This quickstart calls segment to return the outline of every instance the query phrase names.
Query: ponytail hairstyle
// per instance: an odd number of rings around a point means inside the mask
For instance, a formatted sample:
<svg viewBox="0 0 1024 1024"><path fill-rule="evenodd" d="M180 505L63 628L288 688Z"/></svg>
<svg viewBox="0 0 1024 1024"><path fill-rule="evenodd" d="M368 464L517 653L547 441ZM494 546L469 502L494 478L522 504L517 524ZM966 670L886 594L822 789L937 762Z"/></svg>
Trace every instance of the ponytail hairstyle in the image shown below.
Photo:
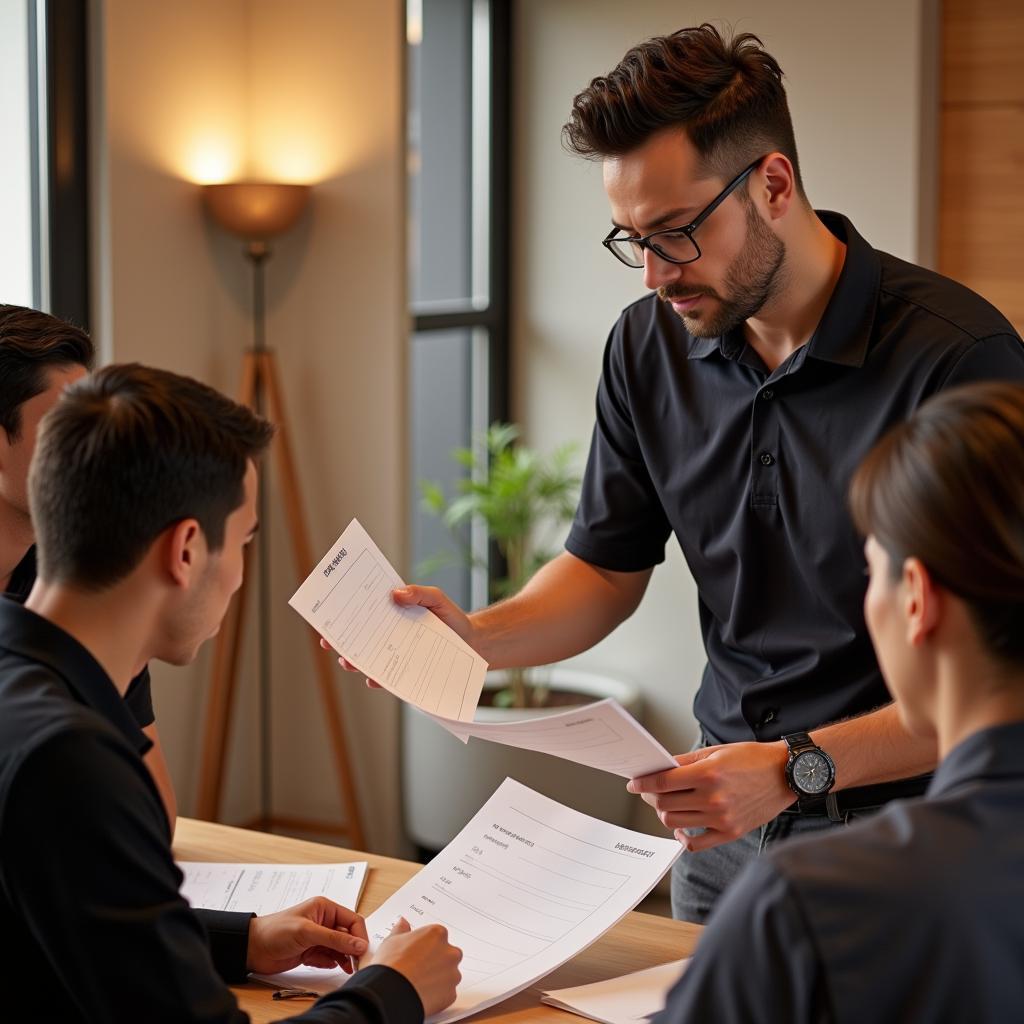
<svg viewBox="0 0 1024 1024"><path fill-rule="evenodd" d="M899 579L906 558L918 558L938 584L965 601L988 653L1005 662L1024 667L1024 386L1000 382L966 385L945 391L925 402L910 419L891 430L868 455L852 479L849 500L853 521L862 535L872 535L889 556L892 574Z"/></svg>

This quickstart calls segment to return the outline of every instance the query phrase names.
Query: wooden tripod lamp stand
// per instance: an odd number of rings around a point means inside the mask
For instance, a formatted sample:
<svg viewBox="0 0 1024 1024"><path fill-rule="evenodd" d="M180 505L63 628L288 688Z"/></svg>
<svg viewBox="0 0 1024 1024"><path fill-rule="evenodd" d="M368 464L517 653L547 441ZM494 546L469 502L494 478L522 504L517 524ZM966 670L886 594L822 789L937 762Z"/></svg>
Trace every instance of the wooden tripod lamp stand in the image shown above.
<svg viewBox="0 0 1024 1024"><path fill-rule="evenodd" d="M266 346L264 283L265 264L270 252L268 240L291 228L307 203L309 186L271 183L237 183L204 186L204 201L208 212L222 227L247 241L245 252L253 271L253 346L244 353L240 401L275 424L277 431L271 446L277 458L280 485L298 583L314 565L291 446L275 354ZM271 724L269 543L265 472L259 476L257 553L258 569L258 653L261 748L261 815L250 826L267 829L278 828L346 835L352 848L365 849L365 839L348 756L342 712L335 688L333 659L322 657L314 639L314 666L346 821L338 827L298 818L275 816L272 811L270 757ZM220 808L231 717L238 673L253 546L247 548L245 578L216 638L204 731L197 808L197 817L216 821Z"/></svg>

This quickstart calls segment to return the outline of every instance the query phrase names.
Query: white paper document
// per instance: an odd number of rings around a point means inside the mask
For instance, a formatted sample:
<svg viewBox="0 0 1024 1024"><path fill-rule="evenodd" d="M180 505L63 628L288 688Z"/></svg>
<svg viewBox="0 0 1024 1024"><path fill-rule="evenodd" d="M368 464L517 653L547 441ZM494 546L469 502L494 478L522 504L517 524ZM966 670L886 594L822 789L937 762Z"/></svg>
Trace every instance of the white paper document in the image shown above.
<svg viewBox="0 0 1024 1024"><path fill-rule="evenodd" d="M344 863L295 865L270 863L262 864L234 863L178 862L185 877L180 891L193 908L247 912L265 915L293 906L315 896L324 896L352 910L356 910L365 884L368 866L365 861Z"/></svg>
<svg viewBox="0 0 1024 1024"><path fill-rule="evenodd" d="M288 603L360 671L406 701L428 712L464 722L473 719L488 664L448 626L427 609L398 607L391 598L391 591L406 584L355 518L292 597Z"/></svg>
<svg viewBox="0 0 1024 1024"><path fill-rule="evenodd" d="M546 716L504 723L457 722L435 715L429 716L464 742L474 738L546 753L628 778L633 778L678 767L675 758L614 699L608 698L595 703Z"/></svg>
<svg viewBox="0 0 1024 1024"><path fill-rule="evenodd" d="M604 1024L639 1024L651 1019L664 1008L668 993L689 963L689 959L683 959L597 983L544 992L541 1001L556 1007Z"/></svg>
<svg viewBox="0 0 1024 1024"><path fill-rule="evenodd" d="M676 840L653 837L599 821L546 798L508 778L451 843L366 920L373 950L402 915L415 927L436 922L447 926L451 942L463 949L462 979L454 1005L430 1019L435 1024L459 1020L521 991L590 945L638 904L670 868L682 850ZM327 991L344 982L345 974L300 968L275 977L281 984Z"/></svg>

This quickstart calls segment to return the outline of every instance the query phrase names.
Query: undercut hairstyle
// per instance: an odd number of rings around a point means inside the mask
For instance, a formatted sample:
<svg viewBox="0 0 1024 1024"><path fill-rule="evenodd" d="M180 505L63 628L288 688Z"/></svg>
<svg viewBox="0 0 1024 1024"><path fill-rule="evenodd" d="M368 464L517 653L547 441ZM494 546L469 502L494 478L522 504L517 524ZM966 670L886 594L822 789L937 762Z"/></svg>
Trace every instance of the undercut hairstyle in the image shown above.
<svg viewBox="0 0 1024 1024"><path fill-rule="evenodd" d="M94 591L110 587L135 569L161 532L189 517L197 520L211 551L223 548L226 518L243 503L246 466L266 449L275 428L248 409L191 378L135 364L108 366L70 386L55 407L43 418L29 475L30 508L37 538L39 574L45 580Z"/></svg>
<svg viewBox="0 0 1024 1024"><path fill-rule="evenodd" d="M63 320L36 310L16 305L0 304L0 424L11 443L17 441L21 435L22 423L21 408L26 402L45 391L49 386L48 373L51 369L79 366L90 370L94 359L94 347L87 334L79 328Z"/></svg>
<svg viewBox="0 0 1024 1024"><path fill-rule="evenodd" d="M727 38L708 23L651 39L630 49L616 67L606 75L597 77L574 98L570 119L563 128L563 143L569 151L587 158L617 157L631 152L659 132L674 127L683 129L696 149L707 174L727 181L767 152L782 152L791 162L799 195L804 194L792 122L778 61L764 50L760 38L748 32Z"/></svg>
<svg viewBox="0 0 1024 1024"><path fill-rule="evenodd" d="M899 580L906 558L917 557L938 584L964 600L989 654L1014 665L1024 665L1024 386L994 382L953 388L926 401L910 419L892 429L868 455L851 480L850 507L857 529L866 536L872 535L889 556L892 577Z"/></svg>

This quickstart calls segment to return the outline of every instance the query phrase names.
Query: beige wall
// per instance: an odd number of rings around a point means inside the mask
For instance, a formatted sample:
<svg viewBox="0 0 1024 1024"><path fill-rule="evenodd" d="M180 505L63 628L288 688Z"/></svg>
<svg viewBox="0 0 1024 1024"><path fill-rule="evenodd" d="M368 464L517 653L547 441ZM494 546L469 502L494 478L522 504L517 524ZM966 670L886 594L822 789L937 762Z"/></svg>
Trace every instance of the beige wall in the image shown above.
<svg viewBox="0 0 1024 1024"><path fill-rule="evenodd" d="M93 154L97 332L106 359L138 360L188 373L233 393L249 332L249 283L240 245L205 222L197 182L250 176L315 183L310 211L276 248L268 267L268 341L278 352L315 554L320 554L354 514L373 525L375 537L401 564L404 557L404 268L402 26L400 3L361 4L352 0L174 0L108 0L93 5L95 149ZM271 476L274 810L338 820L340 812L311 670L314 651L301 622L285 604L295 583L273 472ZM338 671L371 846L393 852L398 847L397 728L394 704L377 698ZM201 723L210 652L208 647L193 668L154 670L154 691L159 723L184 813L193 807ZM258 783L254 661L250 642L242 674L242 697L234 731L225 817L237 821L257 813Z"/></svg>
<svg viewBox="0 0 1024 1024"><path fill-rule="evenodd" d="M937 99L927 85L933 66L932 37L922 26L934 16L930 0L847 4L781 0L769 6L747 0L617 2L610 0L523 0L518 4L515 43L514 289L514 413L524 424L530 441L544 448L574 438L586 449L593 422L593 402L605 338L620 310L644 292L640 274L618 266L598 245L610 219L598 167L568 156L560 146L560 131L574 96L594 76L612 68L631 44L705 19L760 34L785 71L806 188L816 206L844 211L874 245L906 258L931 258L921 247L934 221L931 153ZM582 667L615 671L641 684L654 730L671 750L686 750L695 732L690 707L704 661L696 617L695 591L676 544L670 542L667 562L657 570L639 613L603 643L575 661ZM653 817L642 813L637 823L657 824Z"/></svg>
<svg viewBox="0 0 1024 1024"><path fill-rule="evenodd" d="M316 183L310 212L276 248L268 270L269 338L279 353L314 547L319 553L356 514L401 566L404 562L404 235L401 3L358 4L355 0L175 0L106 0L93 4L96 147L94 157L97 332L107 358L136 359L186 372L232 392L248 334L248 280L239 247L203 220L196 181L255 174ZM601 0L520 0L516 7L514 216L514 412L541 448L572 438L587 444L603 341L620 308L642 293L640 277L616 266L597 244L608 218L597 167L572 159L559 146L559 130L574 93L636 41L708 17L708 4L651 0L630 6ZM815 204L844 210L876 245L913 259L931 226L928 166L932 98L923 86L932 57L920 24L932 0L848 5L779 0L766 18L760 3L714 0L713 16L761 33L786 70L807 188ZM674 546L637 615L579 663L620 672L642 684L657 733L673 749L684 749L693 734L689 706L703 661L696 624L694 591ZM338 806L311 677L311 649L300 622L285 606L293 575L278 513L272 518L275 809L283 813L335 816ZM340 678L372 847L400 851L395 704ZM184 812L193 806L201 718L208 674L208 650L194 668L155 670L157 712ZM256 812L258 760L254 701L247 699L236 720L226 813L238 821ZM251 699L255 677L250 650L241 687Z"/></svg>

